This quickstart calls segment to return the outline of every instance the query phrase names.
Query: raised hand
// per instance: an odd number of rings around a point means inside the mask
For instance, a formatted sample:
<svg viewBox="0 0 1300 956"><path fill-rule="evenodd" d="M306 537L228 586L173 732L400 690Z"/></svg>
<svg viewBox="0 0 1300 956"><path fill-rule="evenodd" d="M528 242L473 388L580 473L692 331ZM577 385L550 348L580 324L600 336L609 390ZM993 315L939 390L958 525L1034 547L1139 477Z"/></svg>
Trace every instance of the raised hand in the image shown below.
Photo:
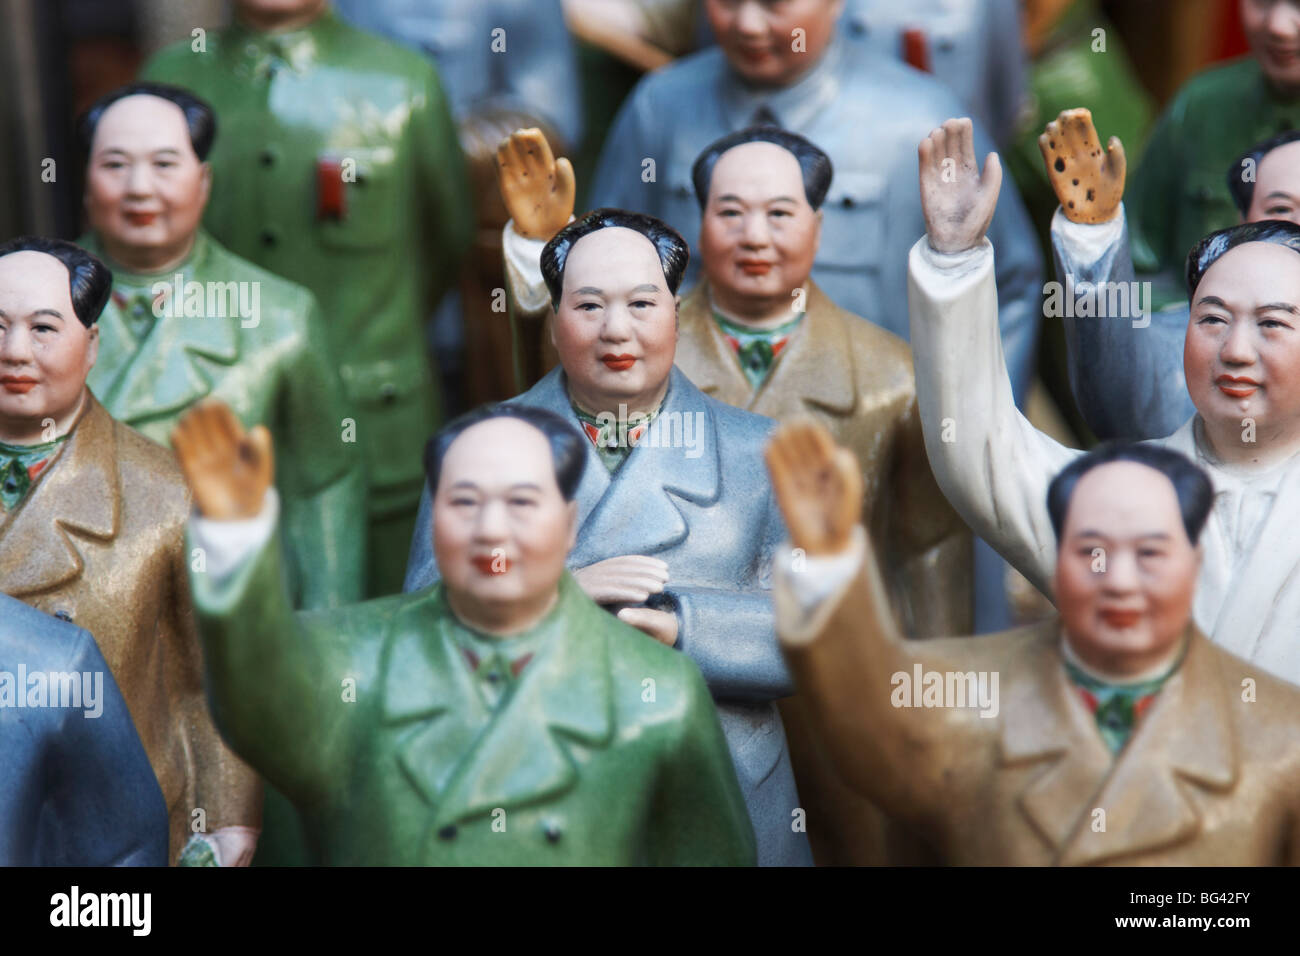
<svg viewBox="0 0 1300 956"><path fill-rule="evenodd" d="M500 189L516 231L526 238L549 240L567 224L573 212L576 189L573 167L567 158L555 159L546 138L538 128L518 129L499 145L497 153Z"/></svg>
<svg viewBox="0 0 1300 956"><path fill-rule="evenodd" d="M216 399L205 399L184 415L172 433L171 441L200 515L213 520L246 520L257 516L262 508L266 492L273 482L274 468L271 435L264 425L258 425L247 433L228 406Z"/></svg>
<svg viewBox="0 0 1300 956"><path fill-rule="evenodd" d="M994 215L1002 177L1000 161L996 153L988 154L982 176L975 156L973 126L969 119L949 119L921 142L918 151L921 200L930 246L940 253L957 253L976 246L983 239Z"/></svg>
<svg viewBox="0 0 1300 956"><path fill-rule="evenodd" d="M1061 112L1056 120L1049 122L1038 141L1052 186L1067 218L1074 222L1095 224L1113 220L1122 199L1126 173L1126 158L1121 141L1113 135L1103 152L1089 109L1079 108Z"/></svg>
<svg viewBox="0 0 1300 956"><path fill-rule="evenodd" d="M808 418L781 425L767 445L765 455L777 499L790 533L792 545L810 555L843 553L849 546L853 529L860 517L863 488L857 458L848 450L836 445L830 433L821 425Z"/></svg>

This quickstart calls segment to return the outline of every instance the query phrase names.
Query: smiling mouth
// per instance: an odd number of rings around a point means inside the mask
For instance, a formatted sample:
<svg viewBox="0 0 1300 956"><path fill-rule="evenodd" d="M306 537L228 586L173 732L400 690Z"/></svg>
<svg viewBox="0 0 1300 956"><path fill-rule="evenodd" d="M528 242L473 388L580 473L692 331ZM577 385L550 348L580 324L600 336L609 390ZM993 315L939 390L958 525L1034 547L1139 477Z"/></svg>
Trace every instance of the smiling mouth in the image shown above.
<svg viewBox="0 0 1300 956"><path fill-rule="evenodd" d="M1248 397L1254 394L1262 384L1249 378L1239 378L1225 375L1219 377L1215 380L1218 388L1225 394L1231 397L1240 398Z"/></svg>
<svg viewBox="0 0 1300 956"><path fill-rule="evenodd" d="M36 379L21 377L4 377L0 379L0 385L8 392L18 394L25 394L32 390L38 383Z"/></svg>
<svg viewBox="0 0 1300 956"><path fill-rule="evenodd" d="M477 556L471 559L471 563L482 575L497 576L507 573L511 568L511 561L503 555Z"/></svg>
<svg viewBox="0 0 1300 956"><path fill-rule="evenodd" d="M616 355L612 354L601 355L601 360L609 369L617 371L624 371L629 369L634 365L637 360L635 356L628 354Z"/></svg>
<svg viewBox="0 0 1300 956"><path fill-rule="evenodd" d="M158 213L150 213L128 212L123 215L131 225L138 226L147 226L152 224L158 219Z"/></svg>
<svg viewBox="0 0 1300 956"><path fill-rule="evenodd" d="M1141 611L1129 610L1109 610L1100 612L1104 622L1109 626L1116 629L1124 629L1132 627L1138 623L1142 616Z"/></svg>

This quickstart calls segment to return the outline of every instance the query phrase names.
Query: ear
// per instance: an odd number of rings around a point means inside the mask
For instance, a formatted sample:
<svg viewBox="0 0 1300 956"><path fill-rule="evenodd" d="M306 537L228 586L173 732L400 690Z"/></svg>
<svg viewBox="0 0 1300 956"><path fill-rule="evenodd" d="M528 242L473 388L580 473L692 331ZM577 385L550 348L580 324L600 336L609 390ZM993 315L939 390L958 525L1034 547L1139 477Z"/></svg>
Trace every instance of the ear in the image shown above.
<svg viewBox="0 0 1300 956"><path fill-rule="evenodd" d="M567 503L568 518L567 551L571 552L576 545L576 541L578 529L578 504L576 498Z"/></svg>
<svg viewBox="0 0 1300 956"><path fill-rule="evenodd" d="M674 299L675 327L674 342L678 341L680 333L680 318L681 296L679 293Z"/></svg>
<svg viewBox="0 0 1300 956"><path fill-rule="evenodd" d="M816 210L815 217L816 223L813 235L814 254L819 251L823 225L824 225L824 206Z"/></svg>
<svg viewBox="0 0 1300 956"><path fill-rule="evenodd" d="M554 306L552 306L550 312L549 335L551 345L558 351L555 329L558 322L558 313Z"/></svg>
<svg viewBox="0 0 1300 956"><path fill-rule="evenodd" d="M210 196L212 181L212 169L211 164L207 162L201 163L200 200L201 206L205 208L209 200Z"/></svg>
<svg viewBox="0 0 1300 956"><path fill-rule="evenodd" d="M97 360L99 343L99 327L97 322L89 327L86 355L86 369L87 373L93 368Z"/></svg>

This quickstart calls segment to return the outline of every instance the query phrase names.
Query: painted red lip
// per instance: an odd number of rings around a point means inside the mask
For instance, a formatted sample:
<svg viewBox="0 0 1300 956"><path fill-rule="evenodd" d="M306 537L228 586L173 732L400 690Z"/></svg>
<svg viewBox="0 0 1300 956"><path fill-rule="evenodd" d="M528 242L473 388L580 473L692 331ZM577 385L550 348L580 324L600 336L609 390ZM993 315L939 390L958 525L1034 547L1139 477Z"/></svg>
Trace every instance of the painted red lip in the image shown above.
<svg viewBox="0 0 1300 956"><path fill-rule="evenodd" d="M136 226L147 226L152 224L158 219L158 213L125 212L124 216L131 225Z"/></svg>
<svg viewBox="0 0 1300 956"><path fill-rule="evenodd" d="M1121 629L1132 627L1138 623L1142 616L1142 612L1135 610L1102 610L1101 615L1104 622L1112 628Z"/></svg>
<svg viewBox="0 0 1300 956"><path fill-rule="evenodd" d="M0 377L0 385L8 392L18 394L25 394L40 383L35 379L27 377L13 376L7 376L5 377Z"/></svg>
<svg viewBox="0 0 1300 956"><path fill-rule="evenodd" d="M470 561L481 574L495 576L507 573L511 567L511 561L503 555L474 556Z"/></svg>
<svg viewBox="0 0 1300 956"><path fill-rule="evenodd" d="M1232 397L1249 397L1263 384L1248 377L1237 377L1226 375L1222 375L1215 379L1216 384L1223 393Z"/></svg>
<svg viewBox="0 0 1300 956"><path fill-rule="evenodd" d="M769 47L763 47L759 48L742 46L738 46L734 48L737 54L747 61L753 63L759 63L767 59L773 54Z"/></svg>
<svg viewBox="0 0 1300 956"><path fill-rule="evenodd" d="M1266 52L1271 58L1282 61L1291 61L1300 57L1300 50L1290 47L1279 47L1271 45L1265 45Z"/></svg>
<svg viewBox="0 0 1300 956"><path fill-rule="evenodd" d="M761 260L738 260L737 263L746 275L757 276L762 276L768 274L773 267L773 263Z"/></svg>
<svg viewBox="0 0 1300 956"><path fill-rule="evenodd" d="M616 355L611 353L601 356L601 360L609 369L617 371L624 371L629 369L634 365L637 360L635 356L628 354L624 354Z"/></svg>

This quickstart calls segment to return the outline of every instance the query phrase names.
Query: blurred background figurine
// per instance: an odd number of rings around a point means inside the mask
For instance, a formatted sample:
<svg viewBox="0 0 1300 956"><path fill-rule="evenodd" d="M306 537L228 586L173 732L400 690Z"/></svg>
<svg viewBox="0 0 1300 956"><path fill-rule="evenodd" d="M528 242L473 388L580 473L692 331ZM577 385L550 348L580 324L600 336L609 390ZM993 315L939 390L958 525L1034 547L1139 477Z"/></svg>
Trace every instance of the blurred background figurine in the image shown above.
<svg viewBox="0 0 1300 956"><path fill-rule="evenodd" d="M342 441L346 402L316 300L307 289L278 278L229 252L199 226L211 189L211 170L204 160L219 129L209 106L180 88L134 83L102 98L84 115L80 128L87 169L86 210L92 232L80 243L112 267L114 290L99 320L99 354L87 383L112 416L164 445L181 413L204 397L215 393L234 406L246 426L266 423L287 453L276 484L285 508L285 541L295 606L332 606L360 600L364 587L365 490L363 464L356 444Z"/></svg>
<svg viewBox="0 0 1300 956"><path fill-rule="evenodd" d="M0 591L92 632L129 708L165 799L170 831L169 860L175 864L189 839L207 845L205 854L225 865L247 865L258 839L262 792L256 775L225 746L212 722L203 693L200 652L186 576L190 558L183 542L190 497L172 454L112 418L84 384L100 345L96 321L111 292L112 275L102 263L77 246L58 240L23 237L0 244Z"/></svg>
<svg viewBox="0 0 1300 956"><path fill-rule="evenodd" d="M422 482L418 458L409 450L434 431L440 418L437 383L423 346L423 320L452 285L473 233L473 213L455 126L436 72L423 56L344 24L323 0L236 0L234 24L199 41L187 39L158 53L143 71L144 78L185 87L206 100L216 111L223 129L209 156L215 188L203 222L229 251L313 291L322 308L331 349L346 391L348 417L338 428L361 445L368 471L368 594L377 595L398 590Z"/></svg>
<svg viewBox="0 0 1300 956"><path fill-rule="evenodd" d="M197 504L190 540L208 550L221 569L191 577L201 618L213 707L233 745L302 809L314 862L333 865L751 865L755 840L712 702L696 665L596 607L564 566L577 530L576 490L593 467L583 435L564 418L523 406L492 406L455 421L429 442L425 459L436 502L422 535L433 543L444 576L436 585L415 593L295 617L287 598L276 534L278 500L272 486L272 440L263 427L247 435L228 408L210 399L183 417L173 440Z"/></svg>
<svg viewBox="0 0 1300 956"><path fill-rule="evenodd" d="M0 866L166 866L168 859L168 819L163 796L122 695L91 634L0 593L0 739L5 740L0 769L6 783L0 790Z"/></svg>
<svg viewBox="0 0 1300 956"><path fill-rule="evenodd" d="M854 519L859 491L855 460L818 425L784 425L767 452L775 487L803 568L778 564L775 590L781 639L796 681L848 784L883 805L952 865L1279 865L1300 863L1300 746L1300 691L1210 642L1193 621L1192 606L1214 492L1209 477L1178 452L1149 444L1102 447L1070 461L1033 505L1050 512L1057 560L1051 586L1061 613L1034 626L988 636L904 642L890 613L875 556ZM1095 553L1105 550L1105 568L1099 571Z"/></svg>

